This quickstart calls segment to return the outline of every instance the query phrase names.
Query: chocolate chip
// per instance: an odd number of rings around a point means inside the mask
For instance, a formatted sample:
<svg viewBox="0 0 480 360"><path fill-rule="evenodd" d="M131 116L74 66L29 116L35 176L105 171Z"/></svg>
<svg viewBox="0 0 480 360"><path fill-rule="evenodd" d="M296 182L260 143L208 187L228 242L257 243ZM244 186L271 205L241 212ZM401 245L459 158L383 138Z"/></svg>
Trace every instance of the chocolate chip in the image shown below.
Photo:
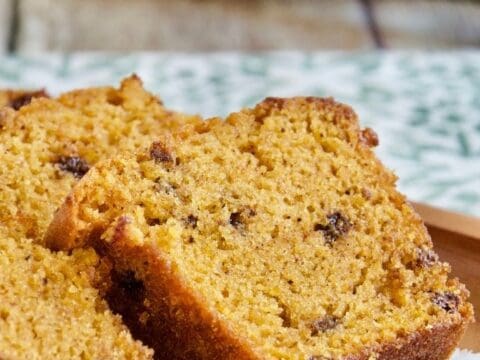
<svg viewBox="0 0 480 360"><path fill-rule="evenodd" d="M234 212L230 214L229 222L232 226L237 227L243 224L242 221L241 217L241 213L239 212Z"/></svg>
<svg viewBox="0 0 480 360"><path fill-rule="evenodd" d="M84 176L88 171L90 167L86 161L82 158L75 156L60 156L57 162L61 170L69 172L73 174L76 178L80 178Z"/></svg>
<svg viewBox="0 0 480 360"><path fill-rule="evenodd" d="M338 323L338 318L335 317L331 315L327 315L323 317L316 320L312 322L311 327L311 336L315 336L319 334L327 331L332 329L336 327Z"/></svg>
<svg viewBox="0 0 480 360"><path fill-rule="evenodd" d="M133 299L141 300L144 297L145 289L144 283L136 278L134 271L130 270L119 274L117 273L115 277L119 287L123 290L126 295Z"/></svg>
<svg viewBox="0 0 480 360"><path fill-rule="evenodd" d="M197 217L191 214L185 219L185 223L193 228L195 228L197 227L197 223L198 219Z"/></svg>
<svg viewBox="0 0 480 360"><path fill-rule="evenodd" d="M156 218L146 218L146 221L149 226L153 226L160 225L161 223L160 219Z"/></svg>
<svg viewBox="0 0 480 360"><path fill-rule="evenodd" d="M338 211L327 215L327 224L322 224L318 223L314 225L314 231L322 231L324 235L326 243L330 245L334 242L340 237L348 233L352 226L348 219Z"/></svg>
<svg viewBox="0 0 480 360"><path fill-rule="evenodd" d="M291 327L292 319L291 321L290 313L289 309L284 305L283 304L279 304L281 311L279 315L282 321L282 327Z"/></svg>
<svg viewBox="0 0 480 360"><path fill-rule="evenodd" d="M427 267L431 266L439 261L439 257L438 256L432 249L418 249L417 252L417 266L422 267Z"/></svg>
<svg viewBox="0 0 480 360"><path fill-rule="evenodd" d="M161 162L173 163L173 157L171 153L162 142L154 142L151 146L150 151L150 157L158 163Z"/></svg>
<svg viewBox="0 0 480 360"><path fill-rule="evenodd" d="M332 358L323 356L321 355L312 355L310 356L309 356L307 360L332 360Z"/></svg>
<svg viewBox="0 0 480 360"><path fill-rule="evenodd" d="M254 208L249 206L242 206L238 211L234 212L231 213L229 219L229 224L231 225L241 232L244 232L246 228L245 226L248 222L250 217L257 215L257 214Z"/></svg>
<svg viewBox="0 0 480 360"><path fill-rule="evenodd" d="M360 141L366 145L370 147L374 147L378 145L379 141L378 136L374 130L370 128L366 128L360 131Z"/></svg>
<svg viewBox="0 0 480 360"><path fill-rule="evenodd" d="M453 313L457 311L460 303L460 299L457 295L450 292L447 292L443 293L434 293L432 297L432 302L436 305L440 307L444 310L449 313Z"/></svg>
<svg viewBox="0 0 480 360"><path fill-rule="evenodd" d="M49 97L45 90L41 90L39 91L29 92L15 98L11 100L9 106L16 110L18 110L22 107L29 104L31 102L33 98L44 97Z"/></svg>
<svg viewBox="0 0 480 360"><path fill-rule="evenodd" d="M252 208L247 208L246 211L247 216L252 217L250 216L255 216L257 214L256 211Z"/></svg>

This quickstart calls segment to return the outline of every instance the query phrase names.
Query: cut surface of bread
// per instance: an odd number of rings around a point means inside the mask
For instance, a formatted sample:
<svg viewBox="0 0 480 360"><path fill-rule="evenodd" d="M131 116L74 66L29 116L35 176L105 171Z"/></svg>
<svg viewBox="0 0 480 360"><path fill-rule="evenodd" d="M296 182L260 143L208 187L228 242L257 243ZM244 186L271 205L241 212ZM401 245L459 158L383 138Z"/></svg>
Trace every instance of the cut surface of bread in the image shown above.
<svg viewBox="0 0 480 360"><path fill-rule="evenodd" d="M224 121L194 122L159 138L143 151L123 154L97 164L77 185L61 207L47 233L46 243L55 250L93 245L114 268L110 296L112 306L120 311L137 334L155 349L157 356L184 359L447 359L473 316L467 289L455 279L449 278L450 266L440 261L432 248L432 242L420 218L395 187L396 177L378 161L371 149L379 141L372 130L359 128L356 116L351 109L330 99L310 98L275 99L270 98L251 109L232 114Z"/></svg>
<svg viewBox="0 0 480 360"><path fill-rule="evenodd" d="M22 107L29 104L34 98L38 98L42 97L47 98L49 97L48 93L44 90L22 90L4 89L0 89L0 108L6 106L18 110Z"/></svg>
<svg viewBox="0 0 480 360"><path fill-rule="evenodd" d="M153 359L153 352L132 338L127 328L123 325L119 316L113 314L108 308L107 303L100 298L97 291L91 285L99 265L99 258L93 250L76 249L71 256L64 253L53 253L28 239L14 239L1 235L0 240L0 359L9 359Z"/></svg>
<svg viewBox="0 0 480 360"><path fill-rule="evenodd" d="M167 111L158 99L143 89L140 79L134 76L123 81L119 89L110 87L85 89L65 93L56 99L36 98L16 111L10 107L0 108L0 189L0 227L4 227L12 237L26 237L41 241L54 212L74 185L98 160L106 158L121 150L134 149L161 132L164 128L174 126L189 117Z"/></svg>

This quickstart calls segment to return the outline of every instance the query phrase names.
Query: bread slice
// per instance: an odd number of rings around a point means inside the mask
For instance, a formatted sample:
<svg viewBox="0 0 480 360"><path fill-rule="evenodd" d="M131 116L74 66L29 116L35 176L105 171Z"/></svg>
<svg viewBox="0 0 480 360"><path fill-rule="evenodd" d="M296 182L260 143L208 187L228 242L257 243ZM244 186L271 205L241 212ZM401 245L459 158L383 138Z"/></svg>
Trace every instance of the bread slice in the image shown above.
<svg viewBox="0 0 480 360"><path fill-rule="evenodd" d="M44 97L48 98L49 97L48 93L44 90L20 90L4 89L0 91L0 108L7 106L12 108L18 110L22 107L29 104L34 98Z"/></svg>
<svg viewBox="0 0 480 360"><path fill-rule="evenodd" d="M56 215L45 240L54 250L93 245L113 267L110 304L124 315L134 332L155 349L158 357L186 359L447 359L473 316L467 289L455 279L449 278L449 265L439 261L422 220L395 187L396 177L378 161L371 149L379 141L371 129L359 129L356 115L349 107L321 98L268 99L255 107L231 115L224 121L216 119L167 133L139 154L125 154L97 164L74 189Z"/></svg>
<svg viewBox="0 0 480 360"><path fill-rule="evenodd" d="M44 92L6 91L0 92L0 209L0 253L0 359L13 359L83 358L92 359L143 359L152 357L152 352L133 340L127 328L122 325L121 320L109 311L106 304L90 284L98 260L90 250L81 251L71 256L53 253L33 243L42 243L44 233L56 210L73 186L97 160L113 155L120 150L133 149L157 134L165 127L179 126L183 120L188 121L189 117L167 111L158 99L144 90L139 78L133 76L123 81L119 89L110 87L85 89L70 92L49 100Z"/></svg>
<svg viewBox="0 0 480 360"><path fill-rule="evenodd" d="M93 250L76 249L70 257L64 253L53 253L27 239L13 239L0 234L0 359L153 359L153 351L134 340L118 315L112 314L105 301L100 298L97 291L91 285L99 269L99 259Z"/></svg>
<svg viewBox="0 0 480 360"><path fill-rule="evenodd" d="M119 89L110 87L85 89L69 92L56 99L38 98L16 111L8 106L0 110L0 189L0 226L6 228L10 236L15 238L27 237L36 240L41 240L48 225L53 217L54 212L74 185L97 161L113 155L118 151L136 148L161 132L162 128L176 126L190 117L168 111L156 97L144 90L139 78L133 76L123 81Z"/></svg>

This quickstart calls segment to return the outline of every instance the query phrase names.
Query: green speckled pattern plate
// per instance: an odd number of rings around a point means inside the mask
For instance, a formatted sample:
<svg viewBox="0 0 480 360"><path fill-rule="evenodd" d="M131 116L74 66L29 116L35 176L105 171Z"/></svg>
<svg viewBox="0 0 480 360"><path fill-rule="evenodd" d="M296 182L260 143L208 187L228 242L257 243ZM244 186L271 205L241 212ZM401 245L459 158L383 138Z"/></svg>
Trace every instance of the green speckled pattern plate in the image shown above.
<svg viewBox="0 0 480 360"><path fill-rule="evenodd" d="M211 54L138 53L127 55L87 54L64 55L53 54L24 57L0 57L0 87L45 87L54 94L74 87L109 84L116 84L123 77L135 71L143 78L147 87L158 94L170 108L207 116L222 115L256 103L267 96L290 96L299 95L332 96L338 100L352 105L359 115L362 125L373 127L381 137L377 153L387 166L395 170L399 177L399 186L411 199L470 214L480 216L480 50L453 52L405 52L361 53L317 52L313 53L283 52L256 54L223 53Z"/></svg>

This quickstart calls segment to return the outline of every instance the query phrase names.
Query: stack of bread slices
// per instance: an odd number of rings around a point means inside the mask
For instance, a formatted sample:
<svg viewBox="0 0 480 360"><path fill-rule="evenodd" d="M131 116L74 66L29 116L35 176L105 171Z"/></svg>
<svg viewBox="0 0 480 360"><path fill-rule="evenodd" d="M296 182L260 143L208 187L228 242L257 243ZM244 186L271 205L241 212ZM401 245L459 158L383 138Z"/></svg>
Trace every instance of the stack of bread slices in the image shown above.
<svg viewBox="0 0 480 360"><path fill-rule="evenodd" d="M373 130L360 128L353 109L327 98L268 98L254 107L233 113L226 118L203 119L167 110L159 99L145 90L138 76L126 78L118 89L110 87L80 89L50 99L44 91L31 92L3 91L0 95L0 359L371 359L447 359L474 315L465 287L449 274L451 268L437 257L423 222L395 187L396 177L378 161L372 149L379 141Z"/></svg>

